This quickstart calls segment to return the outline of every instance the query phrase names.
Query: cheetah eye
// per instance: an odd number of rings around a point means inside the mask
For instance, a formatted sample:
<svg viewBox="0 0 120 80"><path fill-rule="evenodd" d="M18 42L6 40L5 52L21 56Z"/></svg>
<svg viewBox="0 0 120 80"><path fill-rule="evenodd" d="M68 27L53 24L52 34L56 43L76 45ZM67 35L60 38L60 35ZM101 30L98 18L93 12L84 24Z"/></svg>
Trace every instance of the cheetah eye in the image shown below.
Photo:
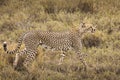
<svg viewBox="0 0 120 80"><path fill-rule="evenodd" d="M93 29L93 27L91 26L89 27Z"/></svg>
<svg viewBox="0 0 120 80"><path fill-rule="evenodd" d="M85 28L87 26L83 25L82 24L82 28Z"/></svg>
<svg viewBox="0 0 120 80"><path fill-rule="evenodd" d="M81 23L81 27L83 28L87 27L85 25L85 23Z"/></svg>

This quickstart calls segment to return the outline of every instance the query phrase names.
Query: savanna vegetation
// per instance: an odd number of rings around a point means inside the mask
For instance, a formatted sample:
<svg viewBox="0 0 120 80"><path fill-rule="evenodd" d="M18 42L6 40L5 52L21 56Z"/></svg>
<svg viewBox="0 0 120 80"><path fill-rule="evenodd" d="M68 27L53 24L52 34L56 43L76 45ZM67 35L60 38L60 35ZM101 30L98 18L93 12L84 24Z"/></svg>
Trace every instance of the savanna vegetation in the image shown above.
<svg viewBox="0 0 120 80"><path fill-rule="evenodd" d="M120 80L120 0L0 0L0 80ZM15 54L11 55L7 54L3 51L2 45L4 41L7 41L9 50L10 49L14 49L16 45L17 40L22 33L26 31L33 30L37 30L39 29L45 31L63 31L78 27L81 22L90 23L97 25L97 29L95 33L93 34L88 34L86 33L82 40L84 46L83 47L82 52L83 52L88 55L84 57L89 67L87 71L85 71L84 72L82 63L77 58L77 54L71 51L67 51L65 59L61 65L58 65L59 56L60 52L56 51L54 52L48 51L44 52L40 46L38 49L39 54L36 59L32 64L30 68L31 73L29 73L23 68L22 63L24 59L24 57L23 56L19 62L19 65L18 70L14 70L12 64L14 60L15 56ZM24 45L22 45L22 48L24 48Z"/></svg>

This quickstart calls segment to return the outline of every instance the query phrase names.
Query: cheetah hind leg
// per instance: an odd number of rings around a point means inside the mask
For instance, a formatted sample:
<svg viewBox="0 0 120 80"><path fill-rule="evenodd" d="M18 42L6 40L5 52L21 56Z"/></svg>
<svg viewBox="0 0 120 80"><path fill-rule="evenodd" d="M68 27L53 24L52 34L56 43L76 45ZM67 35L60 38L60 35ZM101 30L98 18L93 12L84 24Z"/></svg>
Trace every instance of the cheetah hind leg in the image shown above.
<svg viewBox="0 0 120 80"><path fill-rule="evenodd" d="M25 48L24 50L23 50L16 54L15 59L13 63L13 68L16 69L18 68L18 63L20 56L27 54L27 52Z"/></svg>
<svg viewBox="0 0 120 80"><path fill-rule="evenodd" d="M30 67L36 56L37 52L30 52L25 59L24 63L23 64L23 65L29 73L30 69Z"/></svg>

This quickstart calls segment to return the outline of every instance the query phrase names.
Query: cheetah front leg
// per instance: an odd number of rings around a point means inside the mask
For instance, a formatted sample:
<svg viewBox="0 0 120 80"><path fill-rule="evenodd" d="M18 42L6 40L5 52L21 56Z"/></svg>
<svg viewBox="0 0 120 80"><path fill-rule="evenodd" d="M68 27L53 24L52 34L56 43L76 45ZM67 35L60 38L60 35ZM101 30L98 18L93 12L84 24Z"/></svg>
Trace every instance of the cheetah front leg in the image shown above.
<svg viewBox="0 0 120 80"><path fill-rule="evenodd" d="M76 52L78 56L77 56L83 64L84 66L84 70L86 70L88 66L85 60L84 59L84 55L81 53L82 49L82 41L78 38L76 38L74 43L73 44L73 48L74 46L75 54Z"/></svg>
<svg viewBox="0 0 120 80"><path fill-rule="evenodd" d="M80 60L83 64L84 66L84 70L87 70L88 65L87 64L85 59L84 58L84 54L83 54L79 51L80 52L75 52L77 53Z"/></svg>

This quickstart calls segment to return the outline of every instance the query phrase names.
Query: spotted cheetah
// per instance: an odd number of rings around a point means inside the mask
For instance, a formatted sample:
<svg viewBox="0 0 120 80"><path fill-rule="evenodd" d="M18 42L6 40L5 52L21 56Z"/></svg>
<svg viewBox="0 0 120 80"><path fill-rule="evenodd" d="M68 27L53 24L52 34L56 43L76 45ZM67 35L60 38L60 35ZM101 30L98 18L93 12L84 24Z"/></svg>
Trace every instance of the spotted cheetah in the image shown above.
<svg viewBox="0 0 120 80"><path fill-rule="evenodd" d="M15 49L11 51L7 49L7 44L5 41L3 44L4 51L8 53L8 54L12 54L16 53L15 62L14 60L13 66L16 67L18 63L19 57L25 54L28 56L26 57L24 63L23 61L23 65L27 68L28 68L28 66L35 58L37 53L37 49L39 45L48 47L52 50L61 51L61 55L62 57L60 59L60 64L62 60L63 62L63 59L65 55L62 53L64 53L69 50L71 49L75 51L75 53L77 53L79 57L79 58L85 67L86 69L87 65L85 60L84 60L82 55L81 52L82 47L81 38L86 32L92 32L92 34L95 30L95 28L91 25L85 23L81 23L78 29L74 30L67 31L63 32L55 32L43 31L39 30L29 31L25 33L21 36L20 37L18 41L18 43ZM23 41L25 45L25 49L21 51L19 51L20 47L22 43Z"/></svg>

